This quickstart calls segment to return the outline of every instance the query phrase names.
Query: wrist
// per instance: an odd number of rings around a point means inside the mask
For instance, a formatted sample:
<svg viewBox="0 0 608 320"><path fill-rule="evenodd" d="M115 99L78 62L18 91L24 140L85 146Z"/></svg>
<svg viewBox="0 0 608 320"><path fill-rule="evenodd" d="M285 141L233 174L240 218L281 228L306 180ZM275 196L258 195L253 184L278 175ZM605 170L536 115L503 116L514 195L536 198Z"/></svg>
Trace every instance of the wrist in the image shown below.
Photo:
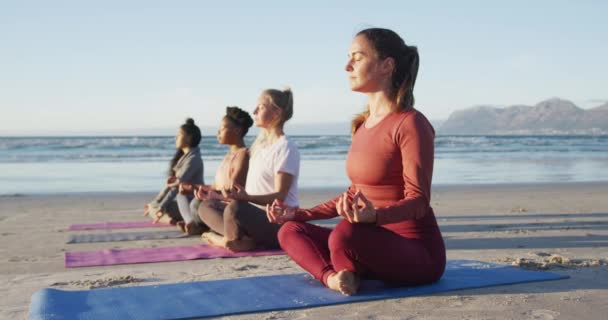
<svg viewBox="0 0 608 320"><path fill-rule="evenodd" d="M378 224L378 223L380 216L378 210L374 209L373 212L373 219L372 223L377 224Z"/></svg>

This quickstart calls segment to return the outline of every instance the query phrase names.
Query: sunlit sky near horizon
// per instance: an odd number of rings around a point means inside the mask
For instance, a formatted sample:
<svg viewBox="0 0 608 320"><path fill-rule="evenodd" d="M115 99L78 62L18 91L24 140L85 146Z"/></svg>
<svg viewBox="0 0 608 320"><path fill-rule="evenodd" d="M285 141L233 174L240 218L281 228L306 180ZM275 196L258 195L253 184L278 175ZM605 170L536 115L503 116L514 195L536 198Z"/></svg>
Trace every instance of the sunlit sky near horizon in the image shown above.
<svg viewBox="0 0 608 320"><path fill-rule="evenodd" d="M452 111L476 105L533 105L552 96L567 99L584 108L597 106L608 101L608 42L607 1L281 1L4 1L0 3L0 135L65 133L175 127L190 115L201 125L211 126L218 123L226 105L236 105L251 111L261 89L291 86L295 100L294 123L343 122L362 109L366 96L350 92L344 67L350 42L357 31L367 27L384 27L396 30L408 44L419 46L421 66L415 91L416 107L432 119L446 119Z"/></svg>

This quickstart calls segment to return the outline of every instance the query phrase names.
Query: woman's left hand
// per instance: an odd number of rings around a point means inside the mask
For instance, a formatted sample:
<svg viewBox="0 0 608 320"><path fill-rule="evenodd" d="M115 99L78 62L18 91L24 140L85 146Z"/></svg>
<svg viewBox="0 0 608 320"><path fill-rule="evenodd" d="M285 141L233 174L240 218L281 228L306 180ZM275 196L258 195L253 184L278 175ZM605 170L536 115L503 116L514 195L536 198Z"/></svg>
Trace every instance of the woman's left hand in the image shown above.
<svg viewBox="0 0 608 320"><path fill-rule="evenodd" d="M179 186L179 193L185 195L192 194L195 188L196 188L193 184L185 183L180 183Z"/></svg>
<svg viewBox="0 0 608 320"><path fill-rule="evenodd" d="M174 178L176 179L172 179L170 183L169 181L167 184L168 187L172 188L177 187L179 186L181 182L179 178Z"/></svg>
<svg viewBox="0 0 608 320"><path fill-rule="evenodd" d="M275 199L272 204L266 204L266 211L268 220L273 223L282 224L288 221L291 221L295 219L296 208L285 205L281 200Z"/></svg>
<svg viewBox="0 0 608 320"><path fill-rule="evenodd" d="M225 198L235 200L247 201L249 200L249 196L244 187L240 185L235 183L229 190L225 189L222 190L222 194Z"/></svg>
<svg viewBox="0 0 608 320"><path fill-rule="evenodd" d="M336 203L336 207L338 214L347 220L351 223L375 223L377 218L376 211L373 205L373 203L366 198L361 191L357 191L351 200L346 192L341 196Z"/></svg>

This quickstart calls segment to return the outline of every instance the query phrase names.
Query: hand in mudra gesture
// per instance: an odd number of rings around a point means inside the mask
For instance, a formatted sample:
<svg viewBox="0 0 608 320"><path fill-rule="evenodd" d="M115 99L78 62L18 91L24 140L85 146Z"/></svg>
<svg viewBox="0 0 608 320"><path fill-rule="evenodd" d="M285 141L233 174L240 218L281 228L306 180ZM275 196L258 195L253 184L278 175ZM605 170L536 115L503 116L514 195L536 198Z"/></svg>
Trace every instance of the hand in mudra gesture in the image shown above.
<svg viewBox="0 0 608 320"><path fill-rule="evenodd" d="M171 176L166 179L166 186L171 187L177 187L179 185L180 181L176 176Z"/></svg>
<svg viewBox="0 0 608 320"><path fill-rule="evenodd" d="M194 195L198 200L202 201L207 199L208 197L208 193L202 185L198 185L200 186L195 186L193 191Z"/></svg>
<svg viewBox="0 0 608 320"><path fill-rule="evenodd" d="M222 189L222 196L225 198L235 200L247 201L249 200L249 196L244 187L236 183L234 183L232 187L229 189Z"/></svg>
<svg viewBox="0 0 608 320"><path fill-rule="evenodd" d="M275 199L272 204L266 204L266 210L267 216L269 221L273 223L282 224L288 221L291 221L295 219L295 213L297 208L285 205L281 200Z"/></svg>
<svg viewBox="0 0 608 320"><path fill-rule="evenodd" d="M357 191L351 200L346 192L340 197L336 203L336 207L338 214L351 223L375 223L377 218L376 211L371 201L367 199L361 191Z"/></svg>
<svg viewBox="0 0 608 320"><path fill-rule="evenodd" d="M179 184L179 193L185 195L192 194L194 191L196 187L195 185L183 182Z"/></svg>

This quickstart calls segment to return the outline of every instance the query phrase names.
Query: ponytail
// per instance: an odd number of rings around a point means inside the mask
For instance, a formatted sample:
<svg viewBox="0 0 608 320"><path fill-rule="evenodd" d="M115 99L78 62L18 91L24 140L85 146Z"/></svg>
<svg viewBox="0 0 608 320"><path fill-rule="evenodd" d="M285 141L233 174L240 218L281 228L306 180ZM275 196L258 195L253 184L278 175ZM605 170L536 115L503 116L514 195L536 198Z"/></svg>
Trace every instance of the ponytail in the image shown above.
<svg viewBox="0 0 608 320"><path fill-rule="evenodd" d="M281 110L280 117L276 121L274 125L278 127L282 128L285 122L292 118L293 114L293 92L289 87L283 90L271 89L264 90L262 94L268 98L272 104ZM250 149L252 155L261 147L274 143L266 130L260 130L260 131Z"/></svg>
<svg viewBox="0 0 608 320"><path fill-rule="evenodd" d="M360 31L356 36L363 36L372 44L378 55L379 59L393 58L395 64L391 79L391 90L390 94L393 101L395 111L400 111L415 107L414 89L419 67L419 56L417 47L406 45L402 38L392 30L379 28L371 28ZM362 113L356 115L351 124L351 135L356 132L369 116L369 105L365 109Z"/></svg>
<svg viewBox="0 0 608 320"><path fill-rule="evenodd" d="M184 124L180 128L183 132L189 139L189 148L197 147L200 143L201 139L202 139L201 132L198 126L196 126L192 118L187 118ZM174 176L175 174L174 168L177 163L184 153L179 147L175 153L169 165L168 174L170 176Z"/></svg>

